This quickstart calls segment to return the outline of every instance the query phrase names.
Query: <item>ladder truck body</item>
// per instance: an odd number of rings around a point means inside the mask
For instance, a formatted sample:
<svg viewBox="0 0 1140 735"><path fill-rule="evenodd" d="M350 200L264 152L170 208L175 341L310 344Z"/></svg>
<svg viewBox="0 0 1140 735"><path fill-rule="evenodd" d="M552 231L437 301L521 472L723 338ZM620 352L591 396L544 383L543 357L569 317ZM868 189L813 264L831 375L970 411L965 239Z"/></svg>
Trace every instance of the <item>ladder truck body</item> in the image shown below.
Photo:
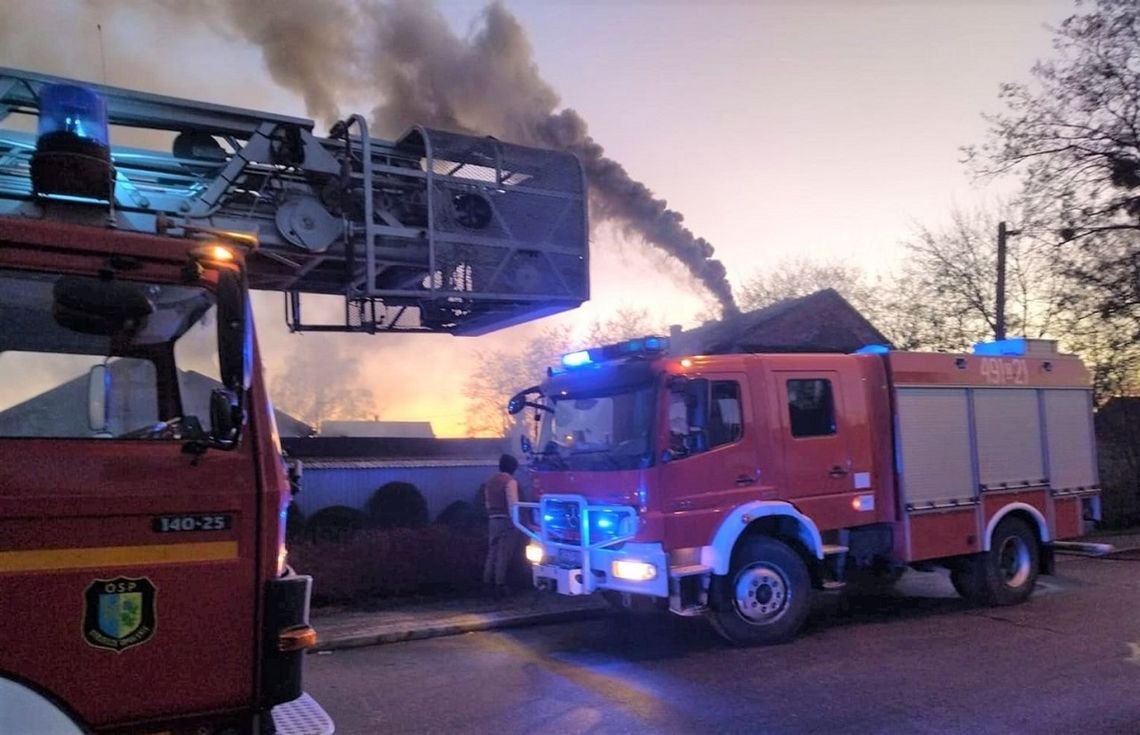
<svg viewBox="0 0 1140 735"><path fill-rule="evenodd" d="M0 69L0 292L0 617L0 732L227 733L329 733L333 722L302 689L302 656L316 641L308 619L311 579L290 570L284 541L290 489L256 341L249 292L257 288L284 293L286 322L292 331L413 332L476 335L576 306L588 297L585 184L574 156L417 127L393 143L371 138L359 115L334 125L328 137L315 136L313 121ZM344 317L312 322L301 307L315 298L341 298Z"/></svg>

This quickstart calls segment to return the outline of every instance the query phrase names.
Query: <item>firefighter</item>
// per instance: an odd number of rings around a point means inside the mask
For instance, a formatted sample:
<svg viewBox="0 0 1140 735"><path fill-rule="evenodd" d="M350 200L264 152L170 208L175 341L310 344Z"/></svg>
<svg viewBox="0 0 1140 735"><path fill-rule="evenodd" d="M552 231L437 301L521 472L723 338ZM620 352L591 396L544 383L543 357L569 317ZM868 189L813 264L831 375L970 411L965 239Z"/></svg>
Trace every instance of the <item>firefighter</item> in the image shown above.
<svg viewBox="0 0 1140 735"><path fill-rule="evenodd" d="M488 550L484 568L484 584L496 598L507 594L506 577L516 544L517 537L510 516L510 507L518 502L518 484L514 476L519 464L517 459L509 454L503 454L499 461L499 471L490 477L484 485L484 503L488 518Z"/></svg>

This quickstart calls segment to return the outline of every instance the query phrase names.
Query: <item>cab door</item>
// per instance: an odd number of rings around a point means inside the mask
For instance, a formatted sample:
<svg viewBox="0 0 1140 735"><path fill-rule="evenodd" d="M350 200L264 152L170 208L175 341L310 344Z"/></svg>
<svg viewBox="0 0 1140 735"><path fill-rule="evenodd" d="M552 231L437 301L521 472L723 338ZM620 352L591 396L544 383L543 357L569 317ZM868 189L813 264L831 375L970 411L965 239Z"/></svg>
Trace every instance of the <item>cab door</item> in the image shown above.
<svg viewBox="0 0 1140 735"><path fill-rule="evenodd" d="M862 443L850 418L852 414L847 402L858 397L846 395L839 370L777 370L773 372L773 386L774 404L778 415L783 456L786 498L791 499L838 495L858 489L856 479L862 484L869 468L857 465L864 459L856 449Z"/></svg>
<svg viewBox="0 0 1140 735"><path fill-rule="evenodd" d="M666 417L660 435L660 446L665 447L660 473L667 538L672 547L698 546L707 543L711 530L724 510L756 498L760 476L755 424L749 388L744 372L703 373L663 392Z"/></svg>

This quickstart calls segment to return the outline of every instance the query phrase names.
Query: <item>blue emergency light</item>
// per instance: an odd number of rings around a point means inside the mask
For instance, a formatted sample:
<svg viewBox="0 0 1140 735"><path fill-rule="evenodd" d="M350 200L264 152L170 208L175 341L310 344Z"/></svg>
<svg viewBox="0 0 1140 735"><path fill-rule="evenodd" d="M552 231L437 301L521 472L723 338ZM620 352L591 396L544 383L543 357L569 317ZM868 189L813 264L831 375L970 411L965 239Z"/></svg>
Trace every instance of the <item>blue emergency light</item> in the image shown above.
<svg viewBox="0 0 1140 735"><path fill-rule="evenodd" d="M109 201L112 195L114 174L109 145L108 117L104 98L89 88L70 84L47 84L39 90L39 114L36 149L31 162L33 191L38 195L56 195Z"/></svg>
<svg viewBox="0 0 1140 735"><path fill-rule="evenodd" d="M669 339L665 337L651 336L642 338L636 338L617 343L564 354L561 359L561 366L567 370L579 368L598 363L613 360L636 357L651 357L659 355L667 351L669 346Z"/></svg>
<svg viewBox="0 0 1140 735"><path fill-rule="evenodd" d="M573 368L578 367L592 363L593 361L588 350L582 350L563 355L561 359L562 365L567 368Z"/></svg>
<svg viewBox="0 0 1140 735"><path fill-rule="evenodd" d="M973 353L977 355L990 356L1025 356L1027 351L1027 341L1023 338L1013 338L1009 339L997 340L986 342L978 342L973 345Z"/></svg>
<svg viewBox="0 0 1140 735"><path fill-rule="evenodd" d="M77 139L90 141L106 148L108 144L108 126L105 100L94 91L81 86L66 84L56 84L43 87L39 95L40 108L37 132L40 143L53 134L63 133Z"/></svg>

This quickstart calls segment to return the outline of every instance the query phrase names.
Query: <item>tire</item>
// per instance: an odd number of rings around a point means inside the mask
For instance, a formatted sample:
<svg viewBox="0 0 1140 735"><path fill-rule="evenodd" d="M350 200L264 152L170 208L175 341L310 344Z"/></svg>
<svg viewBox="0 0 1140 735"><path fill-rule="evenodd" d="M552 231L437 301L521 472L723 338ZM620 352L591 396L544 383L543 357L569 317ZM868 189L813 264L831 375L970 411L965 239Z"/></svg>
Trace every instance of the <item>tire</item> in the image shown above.
<svg viewBox="0 0 1140 735"><path fill-rule="evenodd" d="M773 538L758 536L742 540L734 552L728 575L713 577L710 592L711 610L710 621L719 634L735 645L770 645L785 642L795 637L802 628L810 611L812 590L810 574L801 556L787 545Z"/></svg>
<svg viewBox="0 0 1140 735"><path fill-rule="evenodd" d="M847 581L859 591L884 593L891 591L904 575L907 567L897 566L889 566L884 564L862 569L848 570L847 575Z"/></svg>
<svg viewBox="0 0 1140 735"><path fill-rule="evenodd" d="M973 579L965 569L953 569L950 573L950 581L955 591L962 597L968 600L972 600L975 596L973 584Z"/></svg>
<svg viewBox="0 0 1140 735"><path fill-rule="evenodd" d="M1024 520L1015 517L1002 520L995 529L991 541L990 551L975 555L966 561L962 568L951 573L951 581L958 593L975 604L989 606L1006 606L1018 604L1026 600L1033 591L1039 571L1039 548L1037 539L1032 529Z"/></svg>

